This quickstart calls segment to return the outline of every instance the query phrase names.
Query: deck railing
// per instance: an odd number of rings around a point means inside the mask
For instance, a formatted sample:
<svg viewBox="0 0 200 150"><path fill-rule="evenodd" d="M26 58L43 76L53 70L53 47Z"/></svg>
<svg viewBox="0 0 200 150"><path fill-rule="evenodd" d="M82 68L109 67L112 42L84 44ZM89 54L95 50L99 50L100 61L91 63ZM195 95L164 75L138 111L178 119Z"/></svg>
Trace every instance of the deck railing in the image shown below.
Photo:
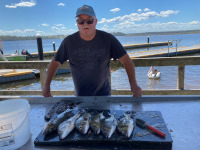
<svg viewBox="0 0 200 150"><path fill-rule="evenodd" d="M133 61L135 65L135 67L158 66L178 66L177 75L177 89L157 90L151 90L143 89L143 95L200 95L200 89L184 89L184 84L185 66L188 65L200 65L200 56L186 56L184 57L170 57L138 58L134 58ZM10 61L6 62L4 61L0 61L0 69L39 69L40 73L41 89L39 90L0 90L0 95L6 96L9 95L42 95L41 90L44 85L44 83L46 76L46 68L48 67L49 61ZM113 90L111 91L112 95L130 95L132 94L130 90L119 89L117 90ZM59 90L57 91L53 90L55 91L51 91L53 95L74 95L74 91L63 91ZM123 67L123 65L118 61L111 61L111 69L113 66L118 67ZM60 69L65 69L69 68L69 64L70 63L66 62L64 64L60 66Z"/></svg>

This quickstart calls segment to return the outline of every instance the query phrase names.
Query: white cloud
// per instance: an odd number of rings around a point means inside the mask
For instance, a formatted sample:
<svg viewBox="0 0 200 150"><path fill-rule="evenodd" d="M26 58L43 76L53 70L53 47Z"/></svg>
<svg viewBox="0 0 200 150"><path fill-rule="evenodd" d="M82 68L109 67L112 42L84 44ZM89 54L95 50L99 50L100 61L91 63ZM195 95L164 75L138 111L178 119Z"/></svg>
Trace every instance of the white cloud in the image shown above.
<svg viewBox="0 0 200 150"><path fill-rule="evenodd" d="M68 28L64 27L61 27L61 30L66 30Z"/></svg>
<svg viewBox="0 0 200 150"><path fill-rule="evenodd" d="M63 3L59 3L58 6L65 6L65 4Z"/></svg>
<svg viewBox="0 0 200 150"><path fill-rule="evenodd" d="M182 22L175 22L175 21L163 23L159 22L151 23L146 23L136 24L135 22L125 21L126 22L121 22L110 27L110 29L107 25L105 29L105 25L99 29L103 29L104 31L111 32L120 32L118 31L125 33L133 33L150 32L169 31L189 30L195 30L199 29L200 25L200 21L193 21L184 23Z"/></svg>
<svg viewBox="0 0 200 150"><path fill-rule="evenodd" d="M32 7L36 5L36 2L35 1L31 1L27 2L29 1L24 2L26 1L22 1L19 3L9 5L5 5L6 8L11 8L24 7Z"/></svg>
<svg viewBox="0 0 200 150"><path fill-rule="evenodd" d="M142 12L142 9L138 9L137 12Z"/></svg>
<svg viewBox="0 0 200 150"><path fill-rule="evenodd" d="M193 21L189 23L192 24L196 25L200 24L200 21Z"/></svg>
<svg viewBox="0 0 200 150"><path fill-rule="evenodd" d="M60 28L58 28L54 26L50 28L54 31L55 31L59 29Z"/></svg>
<svg viewBox="0 0 200 150"><path fill-rule="evenodd" d="M41 26L45 26L46 27L50 25L48 24L44 23L42 24L41 25Z"/></svg>
<svg viewBox="0 0 200 150"><path fill-rule="evenodd" d="M120 8L116 8L109 10L114 13L118 12L119 10L120 12Z"/></svg>
<svg viewBox="0 0 200 150"><path fill-rule="evenodd" d="M149 8L145 8L144 11L146 12L151 10Z"/></svg>
<svg viewBox="0 0 200 150"><path fill-rule="evenodd" d="M65 25L62 24L56 24L56 26L61 27Z"/></svg>
<svg viewBox="0 0 200 150"><path fill-rule="evenodd" d="M160 12L160 16L165 17L170 17L168 16L172 14L176 14L180 11L166 10L168 11L162 11Z"/></svg>
<svg viewBox="0 0 200 150"><path fill-rule="evenodd" d="M146 20L153 17L158 16L159 14L153 11L151 12L144 13L140 14L136 13L130 13L132 14L116 17L115 17L111 19L102 18L100 22L98 23L114 23L128 21L139 21Z"/></svg>
<svg viewBox="0 0 200 150"><path fill-rule="evenodd" d="M38 33L43 33L43 31L38 31L34 29L25 29L23 30L17 29L13 30L0 30L0 35L14 35L21 36L32 35L36 35Z"/></svg>
<svg viewBox="0 0 200 150"><path fill-rule="evenodd" d="M121 16L115 17L111 19L102 18L98 23L102 24L100 23L114 23L128 21L138 21L147 20L151 18L160 17L167 17L172 14L176 14L180 11L166 10L168 11L161 11L160 13L154 12L156 11L151 11L143 13L132 13L128 15Z"/></svg>

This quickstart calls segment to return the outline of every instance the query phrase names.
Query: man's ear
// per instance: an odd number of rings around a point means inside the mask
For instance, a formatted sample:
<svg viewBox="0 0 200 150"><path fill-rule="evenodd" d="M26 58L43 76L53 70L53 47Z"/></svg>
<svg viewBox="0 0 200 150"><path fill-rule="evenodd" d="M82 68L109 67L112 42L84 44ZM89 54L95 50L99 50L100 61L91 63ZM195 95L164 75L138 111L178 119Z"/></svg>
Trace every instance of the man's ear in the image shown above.
<svg viewBox="0 0 200 150"><path fill-rule="evenodd" d="M95 22L97 24L98 19L96 17Z"/></svg>

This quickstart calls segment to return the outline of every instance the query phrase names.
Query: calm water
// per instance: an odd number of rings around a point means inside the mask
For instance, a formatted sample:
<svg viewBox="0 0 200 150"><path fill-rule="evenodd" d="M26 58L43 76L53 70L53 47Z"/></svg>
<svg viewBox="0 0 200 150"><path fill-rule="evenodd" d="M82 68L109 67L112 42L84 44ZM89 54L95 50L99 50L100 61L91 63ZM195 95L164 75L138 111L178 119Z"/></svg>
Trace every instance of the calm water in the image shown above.
<svg viewBox="0 0 200 150"><path fill-rule="evenodd" d="M136 77L139 85L143 89L177 89L177 67L170 66L170 67L157 66L156 68L161 71L161 78L158 80L148 79L147 74L149 67L136 67ZM200 45L200 34L181 34L179 35L160 35L150 36L150 42L162 42L170 40L181 40L177 47L186 46ZM3 45L4 51L8 54L12 54L17 48L21 52L22 49L26 49L30 52L37 52L37 40L30 40L28 41L3 41ZM185 71L185 89L200 89L200 65L196 66L186 66ZM39 79L32 79L30 80L21 81L10 83L0 84L0 89L20 90L37 90L41 88ZM112 70L111 76L112 84L112 89L128 89L130 88L127 76L123 68L116 68ZM52 82L51 89L54 90L73 90L74 88L72 79L71 74L63 75L57 75ZM147 36L142 36L122 37L117 37L122 44L126 44L147 43ZM43 40L43 51L45 52L54 50L52 44L55 41L57 49L62 41L61 39L49 39L47 40ZM166 47L153 47L149 49L157 49L164 48ZM147 49L138 49L133 51L142 51ZM175 47L174 43L171 47ZM199 55L198 53L194 55Z"/></svg>

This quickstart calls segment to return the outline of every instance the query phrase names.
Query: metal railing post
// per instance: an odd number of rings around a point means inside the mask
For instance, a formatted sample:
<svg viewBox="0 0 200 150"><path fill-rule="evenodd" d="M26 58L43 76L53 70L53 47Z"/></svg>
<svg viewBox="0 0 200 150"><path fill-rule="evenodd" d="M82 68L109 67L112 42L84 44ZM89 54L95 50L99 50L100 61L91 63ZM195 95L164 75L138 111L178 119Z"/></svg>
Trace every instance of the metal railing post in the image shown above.
<svg viewBox="0 0 200 150"><path fill-rule="evenodd" d="M169 39L168 42L168 58L169 56L169 47L170 43L169 45Z"/></svg>

